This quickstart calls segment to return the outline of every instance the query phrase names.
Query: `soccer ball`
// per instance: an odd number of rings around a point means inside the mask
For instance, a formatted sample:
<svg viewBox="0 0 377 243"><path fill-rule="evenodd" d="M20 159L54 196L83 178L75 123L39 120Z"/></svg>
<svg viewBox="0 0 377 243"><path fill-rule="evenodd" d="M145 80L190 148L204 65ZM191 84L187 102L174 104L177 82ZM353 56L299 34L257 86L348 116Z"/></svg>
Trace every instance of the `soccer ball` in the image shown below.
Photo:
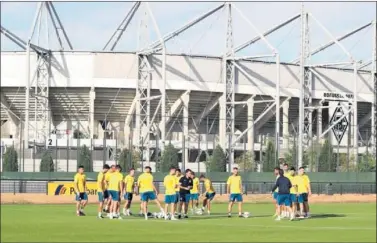
<svg viewBox="0 0 377 243"><path fill-rule="evenodd" d="M245 218L248 218L252 215L248 212L245 212L241 215Z"/></svg>
<svg viewBox="0 0 377 243"><path fill-rule="evenodd" d="M199 208L196 212L197 215L202 215L203 213L204 212L200 209Z"/></svg>

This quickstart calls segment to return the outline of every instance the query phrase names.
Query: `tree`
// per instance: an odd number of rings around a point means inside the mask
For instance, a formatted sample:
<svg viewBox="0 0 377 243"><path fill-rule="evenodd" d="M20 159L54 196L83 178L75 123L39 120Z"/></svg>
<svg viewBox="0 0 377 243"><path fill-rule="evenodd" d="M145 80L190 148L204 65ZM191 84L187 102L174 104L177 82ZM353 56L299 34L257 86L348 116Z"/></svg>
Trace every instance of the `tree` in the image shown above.
<svg viewBox="0 0 377 243"><path fill-rule="evenodd" d="M268 140L263 163L263 171L266 172L272 172L277 165L276 164L276 152L274 143L270 140Z"/></svg>
<svg viewBox="0 0 377 243"><path fill-rule="evenodd" d="M168 172L171 167L179 168L178 154L178 150L171 144L167 144L169 145L166 145L162 154L161 159L159 163L159 170L162 172Z"/></svg>
<svg viewBox="0 0 377 243"><path fill-rule="evenodd" d="M241 171L248 172L254 172L256 168L256 166L252 152L248 151L241 154L237 159L236 157L235 163L237 164Z"/></svg>
<svg viewBox="0 0 377 243"><path fill-rule="evenodd" d="M79 155L77 161L77 166L84 166L84 169L89 172L92 171L91 154L89 148L85 145L84 145L80 148L79 149Z"/></svg>
<svg viewBox="0 0 377 243"><path fill-rule="evenodd" d="M336 172L336 161L334 157L333 148L329 140L325 140L324 143L321 148L319 156L318 168L318 172Z"/></svg>
<svg viewBox="0 0 377 243"><path fill-rule="evenodd" d="M118 160L118 164L122 167L123 171L128 171L132 168L136 169L135 170L139 168L140 155L137 151L133 149L130 150L126 148L124 149L123 149L119 155Z"/></svg>
<svg viewBox="0 0 377 243"><path fill-rule="evenodd" d="M226 172L226 157L224 152L221 146L217 145L213 152L212 156L210 156L209 160L207 163L207 169L211 172Z"/></svg>
<svg viewBox="0 0 377 243"><path fill-rule="evenodd" d="M359 172L375 172L376 170L376 157L371 154L368 152L364 154L363 154L359 160L358 165L357 163L357 168Z"/></svg>
<svg viewBox="0 0 377 243"><path fill-rule="evenodd" d="M42 156L40 164L40 172L54 172L54 163L50 152L49 151L45 151Z"/></svg>
<svg viewBox="0 0 377 243"><path fill-rule="evenodd" d="M3 157L3 171L6 172L17 172L18 170L18 157L17 152L12 145L11 147L7 147L6 151Z"/></svg>

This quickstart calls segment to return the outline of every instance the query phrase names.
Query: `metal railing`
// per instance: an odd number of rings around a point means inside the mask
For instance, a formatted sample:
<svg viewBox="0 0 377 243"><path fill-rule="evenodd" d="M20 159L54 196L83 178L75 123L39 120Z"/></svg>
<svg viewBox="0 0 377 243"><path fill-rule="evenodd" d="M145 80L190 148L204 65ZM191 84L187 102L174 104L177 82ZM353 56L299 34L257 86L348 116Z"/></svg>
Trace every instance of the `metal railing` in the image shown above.
<svg viewBox="0 0 377 243"><path fill-rule="evenodd" d="M324 194L328 195L337 194L376 194L376 183L344 182L329 183L323 182L311 182L312 194ZM1 193L11 193L15 194L24 193L36 193L47 194L48 190L48 181L15 180L1 180ZM270 194L272 188L274 184L273 182L244 182L243 184L244 194ZM213 182L213 186L217 194L221 195L226 193L226 182ZM156 188L161 193L165 193L163 182L155 182ZM201 185L201 191L203 191L203 185Z"/></svg>

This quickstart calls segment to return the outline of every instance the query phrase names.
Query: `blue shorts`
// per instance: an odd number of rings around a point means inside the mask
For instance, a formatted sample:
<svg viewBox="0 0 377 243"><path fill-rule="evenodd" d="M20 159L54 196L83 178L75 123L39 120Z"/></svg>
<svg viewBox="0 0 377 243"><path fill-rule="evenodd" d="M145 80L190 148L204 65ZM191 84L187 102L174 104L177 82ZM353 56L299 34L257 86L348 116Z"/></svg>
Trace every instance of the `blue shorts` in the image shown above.
<svg viewBox="0 0 377 243"><path fill-rule="evenodd" d="M98 201L101 202L105 201L104 200L104 193L102 192L97 192L98 197Z"/></svg>
<svg viewBox="0 0 377 243"><path fill-rule="evenodd" d="M304 193L300 195L304 196L303 197L303 201L305 202L308 202L308 193Z"/></svg>
<svg viewBox="0 0 377 243"><path fill-rule="evenodd" d="M191 194L180 194L179 199L180 202L183 202L188 203L189 202L191 198Z"/></svg>
<svg viewBox="0 0 377 243"><path fill-rule="evenodd" d="M234 194L230 194L229 201L229 202L233 202L237 201L238 202L242 202L243 200L242 195L239 193L232 193Z"/></svg>
<svg viewBox="0 0 377 243"><path fill-rule="evenodd" d="M303 194L299 194L297 197L298 204L299 203L304 203L304 198Z"/></svg>
<svg viewBox="0 0 377 243"><path fill-rule="evenodd" d="M165 195L165 203L168 204L176 203L176 194L172 195Z"/></svg>
<svg viewBox="0 0 377 243"><path fill-rule="evenodd" d="M292 203L297 203L298 201L298 196L296 194L292 194L291 192L290 197L290 199Z"/></svg>
<svg viewBox="0 0 377 243"><path fill-rule="evenodd" d="M278 201L277 200L278 196L278 192L273 192L273 196L274 200Z"/></svg>
<svg viewBox="0 0 377 243"><path fill-rule="evenodd" d="M118 191L108 190L109 195L113 201L119 201L120 198L119 197L120 193Z"/></svg>
<svg viewBox="0 0 377 243"><path fill-rule="evenodd" d="M199 200L199 194L198 193L189 194L191 195L191 200Z"/></svg>
<svg viewBox="0 0 377 243"><path fill-rule="evenodd" d="M175 203L178 203L179 202L179 198L180 196L179 192L176 192L175 196L176 195Z"/></svg>
<svg viewBox="0 0 377 243"><path fill-rule="evenodd" d="M133 193L127 192L124 194L124 199L130 201L132 201L133 197Z"/></svg>
<svg viewBox="0 0 377 243"><path fill-rule="evenodd" d="M156 200L156 196L155 192L151 191L147 192L141 193L141 201L148 202L150 200Z"/></svg>
<svg viewBox="0 0 377 243"><path fill-rule="evenodd" d="M212 193L206 193L205 197L209 200L211 200L209 201L213 200L213 198L214 198L216 193L214 192Z"/></svg>
<svg viewBox="0 0 377 243"><path fill-rule="evenodd" d="M291 205L290 194L278 194L278 205L283 206L281 205L289 206Z"/></svg>
<svg viewBox="0 0 377 243"><path fill-rule="evenodd" d="M88 200L88 198L87 193L83 192L85 193L79 193L79 195L76 194L75 199L76 201L87 200Z"/></svg>

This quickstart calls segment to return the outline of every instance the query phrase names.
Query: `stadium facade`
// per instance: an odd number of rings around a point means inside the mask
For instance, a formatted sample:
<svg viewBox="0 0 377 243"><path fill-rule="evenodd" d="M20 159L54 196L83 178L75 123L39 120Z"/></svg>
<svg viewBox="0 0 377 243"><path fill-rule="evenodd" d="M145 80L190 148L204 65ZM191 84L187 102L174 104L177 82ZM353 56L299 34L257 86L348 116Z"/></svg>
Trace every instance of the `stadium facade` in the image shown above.
<svg viewBox="0 0 377 243"><path fill-rule="evenodd" d="M14 144L25 152L26 161L33 159L28 157L36 147L74 149L84 144L93 150L100 148L115 152L119 148L132 146L143 151L143 161L153 164L157 154L170 142L180 149L184 164L203 161L213 147L219 145L225 150L230 166L241 151L253 151L258 158L265 147L266 137L273 138L280 158L292 145L294 139L298 149L298 163L302 163L303 154L312 144L328 138L343 152L356 156L369 151L376 152L376 96L377 88L376 65L376 24L375 20L340 37L335 37L312 15L303 8L301 13L266 31L240 46L234 46L232 39L232 14L240 14L252 29L257 29L233 3L224 3L194 19L179 29L164 35L160 32L147 3L136 2L102 51L88 52L75 51L52 3L44 2L39 5L32 28L36 28L43 9L48 13L56 30L61 49L53 50L39 46L29 40L22 40L2 25L1 32L25 51L1 52L1 123L2 145ZM213 56L168 53L164 44L220 9L225 9L228 21L225 55ZM119 52L113 51L129 22L139 10L151 19L151 25L141 25L144 29L152 28L160 39L137 52ZM288 63L281 62L279 53L268 41L266 37L275 31L294 21L301 21L301 57ZM372 28L374 45L370 60L355 60L340 42L365 28ZM310 57L336 44L348 57L349 61L341 63L332 62L310 65ZM309 50L309 19L318 23L332 41L314 50ZM238 56L239 51L256 42L265 42L272 52L259 56ZM108 153L107 161L114 161L116 153ZM143 30L139 36L143 40Z"/></svg>

